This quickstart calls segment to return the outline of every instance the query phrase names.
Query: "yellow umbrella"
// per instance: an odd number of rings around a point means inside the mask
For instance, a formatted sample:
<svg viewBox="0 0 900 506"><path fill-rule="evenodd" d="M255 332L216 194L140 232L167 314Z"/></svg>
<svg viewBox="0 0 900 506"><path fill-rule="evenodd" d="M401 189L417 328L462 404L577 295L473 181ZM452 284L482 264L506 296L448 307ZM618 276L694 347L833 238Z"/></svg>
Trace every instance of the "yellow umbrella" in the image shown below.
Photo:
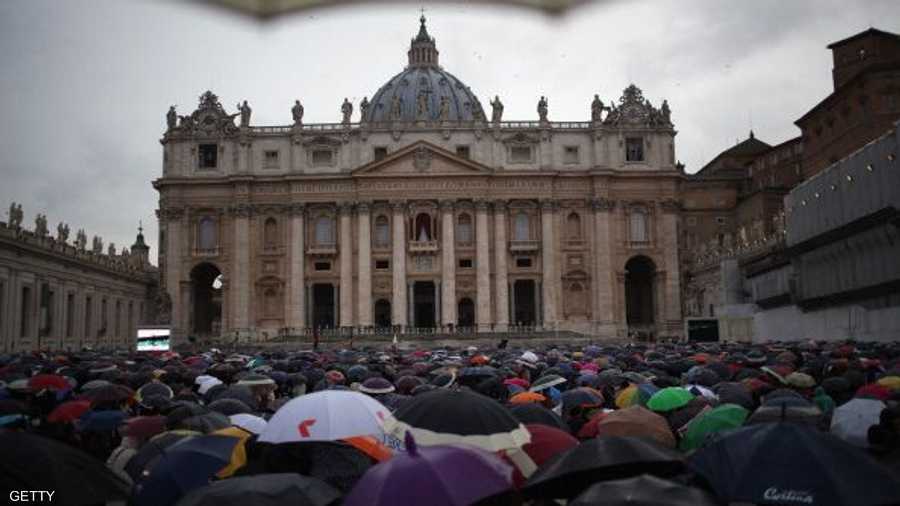
<svg viewBox="0 0 900 506"><path fill-rule="evenodd" d="M219 479L231 477L238 469L247 464L247 458L245 444L252 434L238 427L233 426L213 432L212 434L229 436L238 438L239 442L234 448L230 463L216 474Z"/></svg>
<svg viewBox="0 0 900 506"><path fill-rule="evenodd" d="M887 376L878 380L877 384L888 388L892 390L900 390L900 376Z"/></svg>

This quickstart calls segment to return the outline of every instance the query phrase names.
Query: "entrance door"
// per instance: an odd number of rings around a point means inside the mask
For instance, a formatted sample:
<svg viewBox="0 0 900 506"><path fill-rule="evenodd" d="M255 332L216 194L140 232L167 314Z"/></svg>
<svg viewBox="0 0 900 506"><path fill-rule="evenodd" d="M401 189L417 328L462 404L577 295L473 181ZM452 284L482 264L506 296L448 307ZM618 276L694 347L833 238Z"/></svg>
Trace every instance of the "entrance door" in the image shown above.
<svg viewBox="0 0 900 506"><path fill-rule="evenodd" d="M536 325L536 309L535 305L536 285L535 281L531 280L518 280L514 282L514 307L515 309L514 320L516 324L531 326Z"/></svg>
<svg viewBox="0 0 900 506"><path fill-rule="evenodd" d="M390 302L384 299L380 299L374 303L374 323L377 328L386 328L391 326L391 306Z"/></svg>
<svg viewBox="0 0 900 506"><path fill-rule="evenodd" d="M331 328L335 327L335 289L333 285L329 284L314 284L312 288L313 304L313 325L317 328Z"/></svg>
<svg viewBox="0 0 900 506"><path fill-rule="evenodd" d="M221 273L217 267L208 263L203 263L193 268L190 275L191 279L192 291L191 297L193 306L192 333L205 336L218 334L220 327L222 307Z"/></svg>
<svg viewBox="0 0 900 506"><path fill-rule="evenodd" d="M431 328L435 327L435 303L435 283L430 281L416 281L413 286L414 322L414 327Z"/></svg>
<svg viewBox="0 0 900 506"><path fill-rule="evenodd" d="M470 328L475 326L475 306L473 300L467 297L461 299L458 304L458 327Z"/></svg>

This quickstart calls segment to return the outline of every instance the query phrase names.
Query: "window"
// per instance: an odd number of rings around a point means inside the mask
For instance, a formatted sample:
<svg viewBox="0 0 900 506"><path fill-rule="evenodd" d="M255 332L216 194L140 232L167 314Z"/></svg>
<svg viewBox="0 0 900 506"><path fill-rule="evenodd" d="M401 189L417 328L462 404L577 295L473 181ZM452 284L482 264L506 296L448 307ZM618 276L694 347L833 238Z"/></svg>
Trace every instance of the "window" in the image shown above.
<svg viewBox="0 0 900 506"><path fill-rule="evenodd" d="M217 162L218 146L215 144L199 144L198 157L199 169L213 169L217 168Z"/></svg>
<svg viewBox="0 0 900 506"><path fill-rule="evenodd" d="M373 157L375 161L381 160L387 157L388 152L387 147L374 147L373 152Z"/></svg>
<svg viewBox="0 0 900 506"><path fill-rule="evenodd" d="M25 337L29 337L31 330L32 297L31 287L22 287L21 297L22 297L21 303L20 326L20 336Z"/></svg>
<svg viewBox="0 0 900 506"><path fill-rule="evenodd" d="M334 153L331 149L316 149L312 151L311 160L313 166L329 166L333 165Z"/></svg>
<svg viewBox="0 0 900 506"><path fill-rule="evenodd" d="M375 225L375 243L376 247L388 247L390 244L390 225L387 216L383 215L376 216Z"/></svg>
<svg viewBox="0 0 900 506"><path fill-rule="evenodd" d="M519 268L530 268L532 265L532 259L529 257L517 257L516 260L516 267Z"/></svg>
<svg viewBox="0 0 900 506"><path fill-rule="evenodd" d="M211 217L204 217L200 219L198 226L198 242L199 249L207 251L210 250L214 250L217 246L217 229L215 220Z"/></svg>
<svg viewBox="0 0 900 506"><path fill-rule="evenodd" d="M529 215L524 212L520 212L515 216L514 225L514 240L520 241L529 240L531 239L530 223Z"/></svg>
<svg viewBox="0 0 900 506"><path fill-rule="evenodd" d="M472 259L467 258L465 259L460 259L459 262L459 268L464 269L469 269L473 267L473 263Z"/></svg>
<svg viewBox="0 0 900 506"><path fill-rule="evenodd" d="M530 163L532 160L532 146L511 146L509 152L509 163Z"/></svg>
<svg viewBox="0 0 900 506"><path fill-rule="evenodd" d="M726 218L724 217L716 217L715 219L717 224L721 225L725 225L726 223Z"/></svg>
<svg viewBox="0 0 900 506"><path fill-rule="evenodd" d="M273 249L277 247L278 243L278 232L277 221L272 217L265 219L264 228L264 249Z"/></svg>
<svg viewBox="0 0 900 506"><path fill-rule="evenodd" d="M264 152L264 168L278 168L279 163L279 152L275 150L268 150Z"/></svg>
<svg viewBox="0 0 900 506"><path fill-rule="evenodd" d="M385 259L380 259L382 260L376 260L375 263L375 269L378 270L388 270L390 267L390 261Z"/></svg>
<svg viewBox="0 0 900 506"><path fill-rule="evenodd" d="M637 138L626 138L626 162L637 162L644 161L643 139L639 137Z"/></svg>
<svg viewBox="0 0 900 506"><path fill-rule="evenodd" d="M315 243L318 245L333 245L335 242L334 227L334 223L332 218L328 216L321 216L316 220L315 227Z"/></svg>
<svg viewBox="0 0 900 506"><path fill-rule="evenodd" d="M631 212L629 219L630 238L632 242L644 243L649 241L647 226L647 215L645 211L640 209L636 209Z"/></svg>
<svg viewBox="0 0 900 506"><path fill-rule="evenodd" d="M457 221L456 239L458 244L471 244L473 240L472 235L472 219L470 214L466 213L463 213L458 216Z"/></svg>
<svg viewBox="0 0 900 506"><path fill-rule="evenodd" d="M330 271L331 269L331 263L329 262L314 262L314 267L316 271Z"/></svg>
<svg viewBox="0 0 900 506"><path fill-rule="evenodd" d="M466 159L470 159L470 147L466 145L462 145L460 146L456 146L456 154L458 157Z"/></svg>
<svg viewBox="0 0 900 506"><path fill-rule="evenodd" d="M266 316L271 317L275 317L277 313L277 295L275 290L269 287L264 293L264 304L265 312Z"/></svg>
<svg viewBox="0 0 900 506"><path fill-rule="evenodd" d="M568 215L567 220L567 236L569 240L580 240L581 236L581 222L580 217L577 213L573 212Z"/></svg>
<svg viewBox="0 0 900 506"><path fill-rule="evenodd" d="M566 164L579 164L579 150L578 146L566 146L564 149L564 157L563 162Z"/></svg>
<svg viewBox="0 0 900 506"><path fill-rule="evenodd" d="M421 213L416 216L415 223L415 241L428 241L432 240L431 225L431 216L425 213Z"/></svg>

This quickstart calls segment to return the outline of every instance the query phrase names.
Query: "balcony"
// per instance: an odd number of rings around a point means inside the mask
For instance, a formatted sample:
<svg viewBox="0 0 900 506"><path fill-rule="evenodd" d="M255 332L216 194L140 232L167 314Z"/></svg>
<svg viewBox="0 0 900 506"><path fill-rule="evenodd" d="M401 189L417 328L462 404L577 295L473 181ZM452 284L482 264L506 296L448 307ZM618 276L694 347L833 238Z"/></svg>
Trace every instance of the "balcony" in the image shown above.
<svg viewBox="0 0 900 506"><path fill-rule="evenodd" d="M317 243L309 246L307 250L307 254L311 255L324 256L333 256L337 254L337 243Z"/></svg>
<svg viewBox="0 0 900 506"><path fill-rule="evenodd" d="M433 253L438 251L439 245L437 240L427 240L423 241L409 241L409 253Z"/></svg>
<svg viewBox="0 0 900 506"><path fill-rule="evenodd" d="M203 248L195 247L192 252L193 257L214 257L219 256L221 252L219 247L218 246L211 248Z"/></svg>
<svg viewBox="0 0 900 506"><path fill-rule="evenodd" d="M537 252L540 248L540 242L536 240L513 240L509 242L509 248L511 252Z"/></svg>

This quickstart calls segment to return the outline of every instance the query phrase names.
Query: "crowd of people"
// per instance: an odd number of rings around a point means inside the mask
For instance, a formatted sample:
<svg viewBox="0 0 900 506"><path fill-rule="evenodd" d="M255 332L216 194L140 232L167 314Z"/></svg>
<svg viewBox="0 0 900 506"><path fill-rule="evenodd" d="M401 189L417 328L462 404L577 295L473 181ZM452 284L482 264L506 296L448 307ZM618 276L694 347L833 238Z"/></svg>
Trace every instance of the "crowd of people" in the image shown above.
<svg viewBox="0 0 900 506"><path fill-rule="evenodd" d="M734 504L844 504L854 506L900 504L900 343L808 342L756 344L706 343L555 344L526 348L504 343L495 347L440 347L440 343L336 350L193 350L189 352L84 351L0 355L0 482L11 501L25 491L53 491L53 505L126 504L160 506L303 504L316 505L610 504L697 505Z"/></svg>

